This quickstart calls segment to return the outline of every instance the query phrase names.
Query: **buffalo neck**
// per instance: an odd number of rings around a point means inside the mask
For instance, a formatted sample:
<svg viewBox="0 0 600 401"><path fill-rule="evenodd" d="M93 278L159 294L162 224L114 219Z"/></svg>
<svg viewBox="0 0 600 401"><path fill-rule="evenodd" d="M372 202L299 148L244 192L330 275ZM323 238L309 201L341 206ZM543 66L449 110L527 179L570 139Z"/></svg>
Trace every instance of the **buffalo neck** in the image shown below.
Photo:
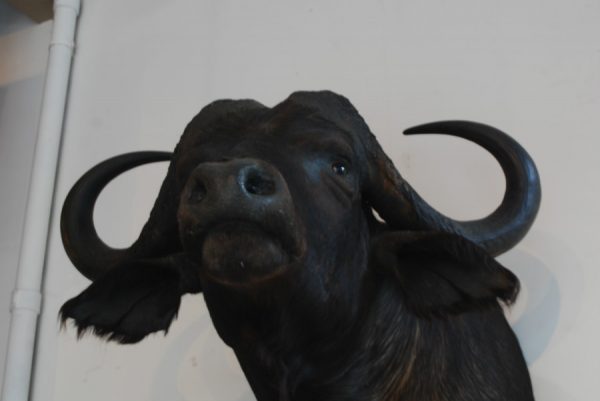
<svg viewBox="0 0 600 401"><path fill-rule="evenodd" d="M258 401L293 400L361 400L384 399L374 394L382 395L390 391L382 382L380 375L382 371L396 372L410 362L415 330L413 321L398 317L405 314L388 306L388 315L380 313L387 299L375 289L380 286L375 277L366 274L354 301L358 306L352 316L336 314L344 306L334 307L309 305L305 298L290 289L303 287L280 285L281 292L270 292L268 297L245 292L229 291L217 286L205 285L204 294L211 317L220 336L233 349ZM395 326L390 324L390 319L396 319ZM407 327L399 330L398 325Z"/></svg>

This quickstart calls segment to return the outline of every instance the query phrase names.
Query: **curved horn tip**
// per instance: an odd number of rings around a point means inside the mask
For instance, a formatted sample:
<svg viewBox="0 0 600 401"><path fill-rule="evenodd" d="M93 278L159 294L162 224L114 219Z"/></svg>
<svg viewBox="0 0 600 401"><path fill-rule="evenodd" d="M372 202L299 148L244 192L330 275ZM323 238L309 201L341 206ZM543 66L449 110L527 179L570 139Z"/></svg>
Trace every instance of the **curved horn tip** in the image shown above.
<svg viewBox="0 0 600 401"><path fill-rule="evenodd" d="M405 135L413 135L418 134L429 133L429 130L426 130L426 131L422 129L423 125L419 125L419 126L412 127L404 130L403 133Z"/></svg>
<svg viewBox="0 0 600 401"><path fill-rule="evenodd" d="M459 130L472 129L476 127L492 129L496 130L496 129L488 125L472 121L464 120L446 120L444 121L440 121L427 123L411 127L403 131L404 135L426 134L439 133L447 133L448 130Z"/></svg>

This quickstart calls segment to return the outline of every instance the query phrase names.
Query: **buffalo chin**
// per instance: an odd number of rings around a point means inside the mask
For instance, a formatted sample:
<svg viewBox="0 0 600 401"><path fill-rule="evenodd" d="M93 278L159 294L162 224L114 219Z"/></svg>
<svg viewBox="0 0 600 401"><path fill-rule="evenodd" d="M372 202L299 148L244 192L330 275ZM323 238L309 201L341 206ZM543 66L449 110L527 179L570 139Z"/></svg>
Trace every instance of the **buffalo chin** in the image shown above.
<svg viewBox="0 0 600 401"><path fill-rule="evenodd" d="M209 279L229 285L247 285L266 280L280 274L289 262L289 255L284 249L277 237L266 232L256 224L241 222L232 222L215 227L206 233L202 246L202 266Z"/></svg>

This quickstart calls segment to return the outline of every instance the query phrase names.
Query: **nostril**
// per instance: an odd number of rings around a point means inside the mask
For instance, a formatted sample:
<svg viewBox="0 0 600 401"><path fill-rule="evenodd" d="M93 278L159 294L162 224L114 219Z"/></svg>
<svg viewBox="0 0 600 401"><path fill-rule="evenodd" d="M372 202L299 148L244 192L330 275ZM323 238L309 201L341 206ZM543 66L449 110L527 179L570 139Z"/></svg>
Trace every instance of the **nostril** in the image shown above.
<svg viewBox="0 0 600 401"><path fill-rule="evenodd" d="M275 193L275 183L272 177L264 172L257 170L253 169L249 171L248 170L243 181L243 187L246 192L253 195L257 195L266 196L271 195Z"/></svg>
<svg viewBox="0 0 600 401"><path fill-rule="evenodd" d="M193 186L188 193L187 200L188 198L189 203L198 203L202 201L205 197L207 192L206 188L203 182L199 180L195 181Z"/></svg>

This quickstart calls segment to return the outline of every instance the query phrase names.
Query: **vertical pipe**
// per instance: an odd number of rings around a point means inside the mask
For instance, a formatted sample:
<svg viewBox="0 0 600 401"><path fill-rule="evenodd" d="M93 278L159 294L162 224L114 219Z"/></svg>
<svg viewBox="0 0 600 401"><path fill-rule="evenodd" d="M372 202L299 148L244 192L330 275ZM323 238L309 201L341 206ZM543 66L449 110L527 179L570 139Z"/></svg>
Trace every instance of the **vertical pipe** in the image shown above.
<svg viewBox="0 0 600 401"><path fill-rule="evenodd" d="M52 38L50 45L47 70L36 144L21 247L16 285L13 294L11 309L11 321L7 356L5 366L1 401L26 401L29 397L30 384L38 316L40 311L42 297L41 290L57 166L59 156L65 108L68 88L76 27L80 6L80 0L54 0L54 18Z"/></svg>

